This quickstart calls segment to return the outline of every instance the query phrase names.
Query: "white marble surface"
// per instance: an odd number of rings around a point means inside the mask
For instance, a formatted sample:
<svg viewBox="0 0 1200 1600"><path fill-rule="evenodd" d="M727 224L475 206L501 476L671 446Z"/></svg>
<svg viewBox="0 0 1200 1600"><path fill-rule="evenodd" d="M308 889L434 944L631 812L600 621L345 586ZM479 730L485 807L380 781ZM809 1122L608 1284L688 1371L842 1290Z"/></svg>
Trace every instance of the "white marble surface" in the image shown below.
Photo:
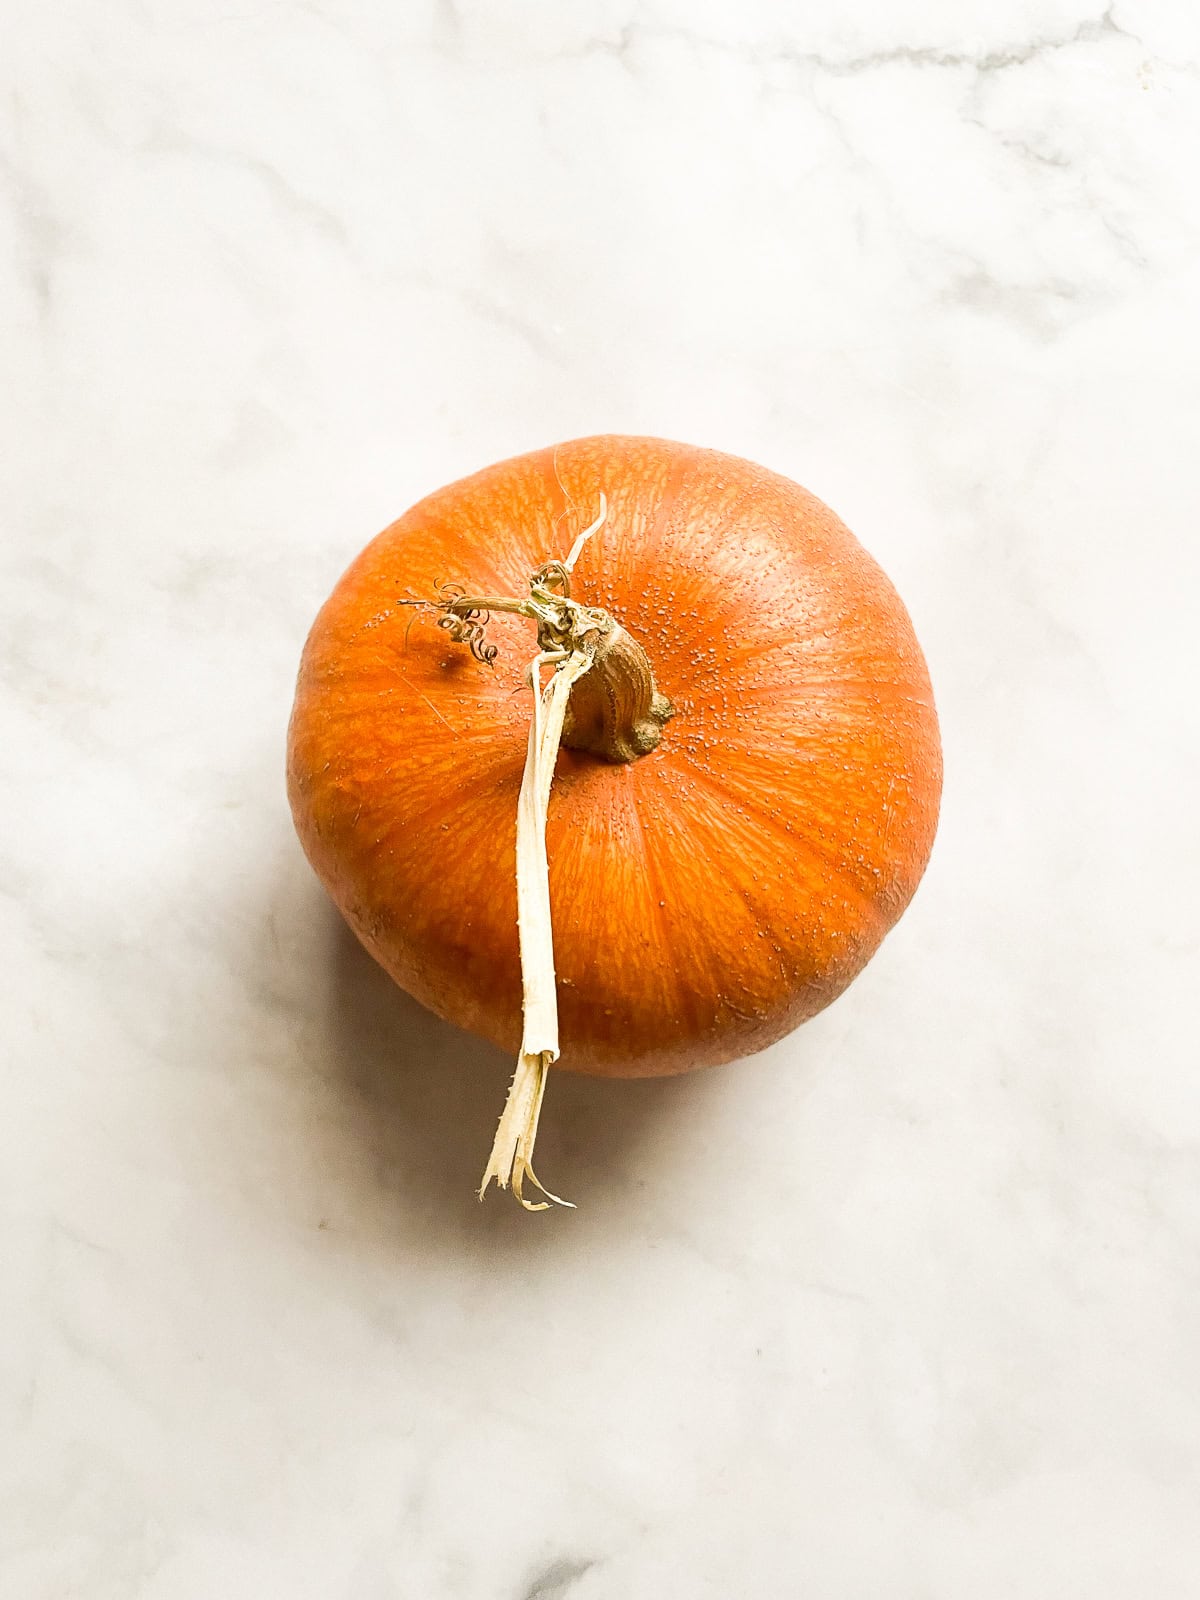
<svg viewBox="0 0 1200 1600"><path fill-rule="evenodd" d="M791 1600L1193 1600L1200 1591L1200 1124L1195 1017L1197 844L1200 12L1182 0L857 0L850 4L316 0L8 0L0 65L4 691L0 879L6 989L0 1400L0 1593L15 1600ZM597 429L655 432L744 453L805 482L839 510L898 581L927 648L943 715L948 777L941 836L925 886L872 968L829 1013L765 1056L688 1082L552 1085L540 1163L581 1209L536 1219L472 1196L509 1065L417 1011L342 934L291 837L280 767L297 651L317 605L357 547L425 490L507 453Z"/></svg>

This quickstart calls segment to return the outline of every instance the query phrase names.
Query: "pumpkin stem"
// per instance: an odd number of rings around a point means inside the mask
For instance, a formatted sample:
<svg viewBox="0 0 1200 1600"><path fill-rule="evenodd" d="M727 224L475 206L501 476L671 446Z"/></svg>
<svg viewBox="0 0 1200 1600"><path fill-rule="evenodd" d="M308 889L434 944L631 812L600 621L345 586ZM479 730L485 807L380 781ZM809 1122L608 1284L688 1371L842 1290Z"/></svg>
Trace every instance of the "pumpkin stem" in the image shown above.
<svg viewBox="0 0 1200 1600"><path fill-rule="evenodd" d="M529 599L457 596L443 607L449 616L463 618L475 631L469 635L473 650L483 649L480 624L468 621L490 611L517 613L537 622L539 651L526 673L535 699L517 811L516 873L524 1022L521 1050L478 1194L481 1201L490 1181L509 1187L524 1209L536 1211L570 1203L546 1190L533 1171L532 1156L548 1072L559 1053L557 1000L545 831L550 793L560 743L618 762L633 761L659 744L662 724L673 714L670 702L657 691L648 658L639 644L606 612L570 599L571 571L586 542L604 522L608 508L602 494L600 517L577 538L565 562L547 561L531 578ZM542 1201L527 1200L522 1189L527 1178L547 1197ZM543 665L554 669L544 689L540 681Z"/></svg>
<svg viewBox="0 0 1200 1600"><path fill-rule="evenodd" d="M532 1167L532 1155L548 1068L559 1056L557 1004L545 829L551 785L560 742L567 702L573 685L592 666L592 652L586 647L569 650L560 647L541 651L531 664L529 676L534 692L534 711L518 803L516 858L518 925L523 992L524 1022L522 1044L514 1076L479 1192L480 1200L493 1177L502 1189L511 1183L515 1197L528 1210L546 1210L550 1201L570 1205L541 1186ZM535 1204L524 1197L523 1183L528 1176L549 1199ZM549 663L556 667L544 690L540 682L541 667Z"/></svg>
<svg viewBox="0 0 1200 1600"><path fill-rule="evenodd" d="M551 1202L573 1209L573 1203L554 1194L543 1186L533 1170L532 1157L541 1107L552 1057L549 1051L533 1055L523 1049L520 1053L507 1100L497 1130L491 1155L478 1193L481 1201L490 1180L495 1179L501 1189L510 1186L517 1200L528 1211L549 1210ZM536 1202L526 1198L522 1190L526 1179L531 1180L548 1199Z"/></svg>
<svg viewBox="0 0 1200 1600"><path fill-rule="evenodd" d="M661 741L663 725L675 712L671 702L658 691L646 650L621 626L614 622L597 642L592 671L573 693L567 713L562 742L569 748L587 751L613 763L629 763L652 751Z"/></svg>

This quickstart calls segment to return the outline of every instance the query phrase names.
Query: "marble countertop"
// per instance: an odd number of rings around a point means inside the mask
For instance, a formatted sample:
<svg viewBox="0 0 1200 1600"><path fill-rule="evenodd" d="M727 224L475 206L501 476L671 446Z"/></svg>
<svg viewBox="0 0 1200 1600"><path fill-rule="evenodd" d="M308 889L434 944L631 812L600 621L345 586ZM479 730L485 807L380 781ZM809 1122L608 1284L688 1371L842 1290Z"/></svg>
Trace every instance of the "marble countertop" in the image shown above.
<svg viewBox="0 0 1200 1600"><path fill-rule="evenodd" d="M1197 954L1197 431L1200 424L1200 21L1185 0L857 0L851 4L381 0L54 0L7 11L0 102L4 762L0 874L7 1075L0 1175L0 1593L15 1600L961 1600L1193 1600L1200 1591L1200 1110L1194 1006ZM341 929L294 842L282 785L282 742L299 648L316 608L357 548L425 491L510 453L594 431L652 432L745 454L805 483L839 511L898 583L926 647L942 714L948 774L940 839L918 899L868 971L830 1011L763 1056L691 1079L642 1085L555 1081L538 1153L579 1211L532 1218L474 1191L510 1066L395 992Z"/></svg>

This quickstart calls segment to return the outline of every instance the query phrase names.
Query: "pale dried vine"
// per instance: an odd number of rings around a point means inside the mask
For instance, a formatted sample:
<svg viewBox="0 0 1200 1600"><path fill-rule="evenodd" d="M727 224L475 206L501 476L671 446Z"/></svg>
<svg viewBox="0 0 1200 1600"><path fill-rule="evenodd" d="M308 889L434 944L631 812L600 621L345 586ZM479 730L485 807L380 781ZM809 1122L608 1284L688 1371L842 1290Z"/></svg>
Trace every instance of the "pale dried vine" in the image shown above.
<svg viewBox="0 0 1200 1600"><path fill-rule="evenodd" d="M605 523L608 502L600 495L600 516L576 538L565 560L549 559L531 575L528 597L472 595L443 584L438 602L405 601L400 604L434 606L440 613L437 624L457 642L467 644L476 659L491 666L498 651L484 637L492 613L519 615L536 623L538 651L526 669L526 680L533 692L533 713L517 810L516 866L519 940L523 998L523 1034L516 1067L478 1194L481 1199L491 1181L511 1189L525 1210L546 1210L551 1203L569 1205L539 1183L531 1161L549 1068L559 1055L558 1015L545 823L559 746L565 741L611 761L630 761L654 748L672 707L657 691L645 653L607 612L571 599L572 570L587 542ZM606 681L583 715L568 708L573 689L593 670ZM528 1180L547 1198L529 1200L523 1190ZM540 676L546 667L553 669L544 687Z"/></svg>

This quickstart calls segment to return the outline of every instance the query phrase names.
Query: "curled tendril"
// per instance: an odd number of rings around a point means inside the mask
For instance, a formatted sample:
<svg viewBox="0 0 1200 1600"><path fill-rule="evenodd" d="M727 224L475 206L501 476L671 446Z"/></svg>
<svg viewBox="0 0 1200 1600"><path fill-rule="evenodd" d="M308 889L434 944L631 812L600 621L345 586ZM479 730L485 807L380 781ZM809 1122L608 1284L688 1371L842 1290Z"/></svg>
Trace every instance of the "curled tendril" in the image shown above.
<svg viewBox="0 0 1200 1600"><path fill-rule="evenodd" d="M474 658L485 665L493 666L498 654L498 648L486 641L485 630L490 618L490 612L474 607L463 607L459 604L465 592L459 585L449 582L439 582L434 585L440 598L436 601L413 598L398 600L398 605L439 611L436 626L448 633L454 642L467 644Z"/></svg>
<svg viewBox="0 0 1200 1600"><path fill-rule="evenodd" d="M471 607L465 610L445 610L438 620L437 626L447 632L455 643L467 643L473 657L484 665L493 666L498 654L498 648L486 641L485 630L491 614Z"/></svg>

